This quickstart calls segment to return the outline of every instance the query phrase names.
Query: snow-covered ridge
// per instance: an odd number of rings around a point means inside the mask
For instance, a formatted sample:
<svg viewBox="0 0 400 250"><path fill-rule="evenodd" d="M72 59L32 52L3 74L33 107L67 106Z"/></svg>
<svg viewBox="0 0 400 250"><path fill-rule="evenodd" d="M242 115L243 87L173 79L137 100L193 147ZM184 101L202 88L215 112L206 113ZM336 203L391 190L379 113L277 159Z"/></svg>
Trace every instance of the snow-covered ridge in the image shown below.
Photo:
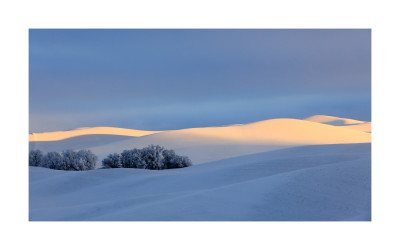
<svg viewBox="0 0 400 250"><path fill-rule="evenodd" d="M84 127L72 130L38 133L29 134L29 141L57 141L79 136L96 134L127 136L138 137L163 132L169 132L167 131L151 131L122 128L112 127ZM191 128L178 130L170 130L173 131L191 131L191 132L208 136L213 136L217 135L226 139L227 138L237 139L240 135L242 131L239 131L243 128L245 130L250 127L252 128L256 128L265 123L271 123L275 120L275 126L292 126L296 124L288 124L289 122L294 120L301 121L296 119L272 119L246 124L239 124L217 127ZM351 119L334 117L330 116L317 115L309 117L303 120L319 123L337 126L352 125L347 127L359 130L353 125L363 125L370 122L359 121ZM248 134L241 136L246 139Z"/></svg>
<svg viewBox="0 0 400 250"><path fill-rule="evenodd" d="M371 134L357 129L352 126L337 126L306 120L282 118L283 119L272 119L258 122L219 127L192 128L177 130L151 132L147 131L142 135L135 130L134 136L100 135L91 134L78 136L56 141L30 141L30 149L40 149L44 151L60 151L66 149L90 149L101 159L105 157L110 153L121 152L126 149L142 148L152 144L157 144L175 150L178 154L188 156L196 164L243 155L303 145L333 144L348 143L366 143L371 142ZM45 134L49 139L52 133ZM89 131L83 128L80 132ZM92 127L90 132L96 131Z"/></svg>

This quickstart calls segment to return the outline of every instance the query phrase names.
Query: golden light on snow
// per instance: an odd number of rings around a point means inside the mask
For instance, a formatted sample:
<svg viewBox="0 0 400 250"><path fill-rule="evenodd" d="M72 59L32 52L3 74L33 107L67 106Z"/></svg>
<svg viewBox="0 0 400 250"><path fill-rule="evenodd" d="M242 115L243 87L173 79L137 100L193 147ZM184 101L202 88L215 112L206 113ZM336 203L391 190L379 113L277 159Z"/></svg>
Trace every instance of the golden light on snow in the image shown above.
<svg viewBox="0 0 400 250"><path fill-rule="evenodd" d="M29 142L36 141L55 141L62 140L78 136L86 135L99 134L115 135L128 136L142 136L160 132L158 131L147 131L128 129L123 128L107 127L91 127L87 128L79 128L74 130L66 131L47 132L43 133L35 133L29 134Z"/></svg>

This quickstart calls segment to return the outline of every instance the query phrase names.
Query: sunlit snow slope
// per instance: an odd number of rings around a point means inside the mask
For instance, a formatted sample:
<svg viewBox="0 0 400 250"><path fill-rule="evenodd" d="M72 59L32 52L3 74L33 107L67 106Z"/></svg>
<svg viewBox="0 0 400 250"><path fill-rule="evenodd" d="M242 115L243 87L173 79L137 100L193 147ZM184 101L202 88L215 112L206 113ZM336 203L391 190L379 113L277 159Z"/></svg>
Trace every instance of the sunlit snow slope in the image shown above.
<svg viewBox="0 0 400 250"><path fill-rule="evenodd" d="M29 134L29 141L55 141L62 140L78 136L87 135L98 135L100 134L107 135L134 136L141 136L156 133L160 131L147 131L128 129L123 128L107 127L85 127L67 131L60 131L40 133L35 133Z"/></svg>
<svg viewBox="0 0 400 250"><path fill-rule="evenodd" d="M194 163L203 163L243 155L296 146L307 145L351 143L367 143L371 141L371 134L364 132L364 129L355 129L350 126L337 126L326 124L336 119L343 119L342 123L357 124L361 126L363 122L357 123L353 120L323 116L317 116L306 120L292 119L272 119L248 124L219 127L192 128L186 129L156 132L147 131L133 132L128 137L128 133L113 134L119 138L104 137L104 141L98 140L93 144L93 137L98 135L79 134L82 136L55 141L55 137L51 137L51 133L45 133L48 141L38 141L39 134L32 135L36 141L30 141L30 149L40 149L46 151L60 151L64 149L74 149L89 148L101 159L105 157L110 153L119 152L136 147L140 148L152 144L158 144L174 150L180 154L189 156ZM76 131L95 131L95 127L89 129L73 130Z"/></svg>

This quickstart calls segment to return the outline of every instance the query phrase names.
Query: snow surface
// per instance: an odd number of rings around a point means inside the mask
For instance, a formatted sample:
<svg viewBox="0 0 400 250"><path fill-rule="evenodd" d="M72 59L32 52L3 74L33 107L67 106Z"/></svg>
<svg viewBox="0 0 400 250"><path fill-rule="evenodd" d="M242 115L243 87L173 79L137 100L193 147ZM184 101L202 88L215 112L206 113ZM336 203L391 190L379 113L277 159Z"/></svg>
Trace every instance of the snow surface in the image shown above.
<svg viewBox="0 0 400 250"><path fill-rule="evenodd" d="M265 221L333 221L339 220L362 221L371 220L371 143L353 144L319 145L295 147L226 159L197 165L182 169L156 171L137 169L104 169L81 172L72 172L52 170L39 167L30 167L29 212L30 220L37 221L55 220L60 221L101 221L105 220L120 221L130 220L147 221Z"/></svg>

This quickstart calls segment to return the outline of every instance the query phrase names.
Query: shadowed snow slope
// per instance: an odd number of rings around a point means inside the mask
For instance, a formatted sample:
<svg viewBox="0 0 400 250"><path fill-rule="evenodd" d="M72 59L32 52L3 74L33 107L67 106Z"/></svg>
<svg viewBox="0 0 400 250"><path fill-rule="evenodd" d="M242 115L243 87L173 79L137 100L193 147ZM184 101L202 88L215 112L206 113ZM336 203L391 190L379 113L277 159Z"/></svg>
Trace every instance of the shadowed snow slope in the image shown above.
<svg viewBox="0 0 400 250"><path fill-rule="evenodd" d="M358 124L364 123L364 121L360 121L352 119L342 118L330 116L322 115L316 115L307 118L303 120L305 120L332 125L339 126L343 125Z"/></svg>
<svg viewBox="0 0 400 250"><path fill-rule="evenodd" d="M371 133L371 122L367 122L350 119L334 117L330 116L318 115L314 116L312 116L305 119L304 120L320 123L332 125L336 126L340 126L342 127L360 131Z"/></svg>
<svg viewBox="0 0 400 250"><path fill-rule="evenodd" d="M220 127L214 127L194 128L166 131L135 137L115 138L115 141L105 140L97 140L97 144L92 143L89 137L94 135L90 135L77 137L62 141L54 142L30 142L31 149L40 149L46 151L51 151L52 146L48 143L53 143L54 147L53 151L57 151L65 149L81 149L83 145L90 149L101 159L105 157L110 153L119 153L126 149L139 148L145 147L151 144L157 144L165 147L169 149L173 149L179 154L188 156L196 164L232 157L302 145L357 143L367 143L371 141L371 134L354 129L350 129L346 126L334 126L312 121L293 119L273 119L253 123ZM75 131L85 131L88 129L74 130Z"/></svg>
<svg viewBox="0 0 400 250"><path fill-rule="evenodd" d="M67 139L73 137L85 135L100 134L116 135L125 136L141 136L156 133L160 131L147 131L128 129L123 128L107 127L86 127L84 128L79 128L74 130L66 131L60 131L40 133L35 133L29 134L29 141L54 141Z"/></svg>
<svg viewBox="0 0 400 250"><path fill-rule="evenodd" d="M277 220L281 221L292 220L296 221L367 220L371 219L370 166L370 143L358 144L320 145L295 147L216 161L181 169L156 171L137 169L108 169L79 172L70 172L53 170L30 166L30 220L167 220L187 220L191 221L202 220L222 221L227 220Z"/></svg>
<svg viewBox="0 0 400 250"><path fill-rule="evenodd" d="M84 149L92 147L95 147L99 145L105 145L133 138L130 136L113 135L103 134L95 134L91 135L85 135L73 137L61 140L53 141L33 141L29 142L30 149L39 149L45 152L56 151L62 151L66 149L73 149L77 150Z"/></svg>

